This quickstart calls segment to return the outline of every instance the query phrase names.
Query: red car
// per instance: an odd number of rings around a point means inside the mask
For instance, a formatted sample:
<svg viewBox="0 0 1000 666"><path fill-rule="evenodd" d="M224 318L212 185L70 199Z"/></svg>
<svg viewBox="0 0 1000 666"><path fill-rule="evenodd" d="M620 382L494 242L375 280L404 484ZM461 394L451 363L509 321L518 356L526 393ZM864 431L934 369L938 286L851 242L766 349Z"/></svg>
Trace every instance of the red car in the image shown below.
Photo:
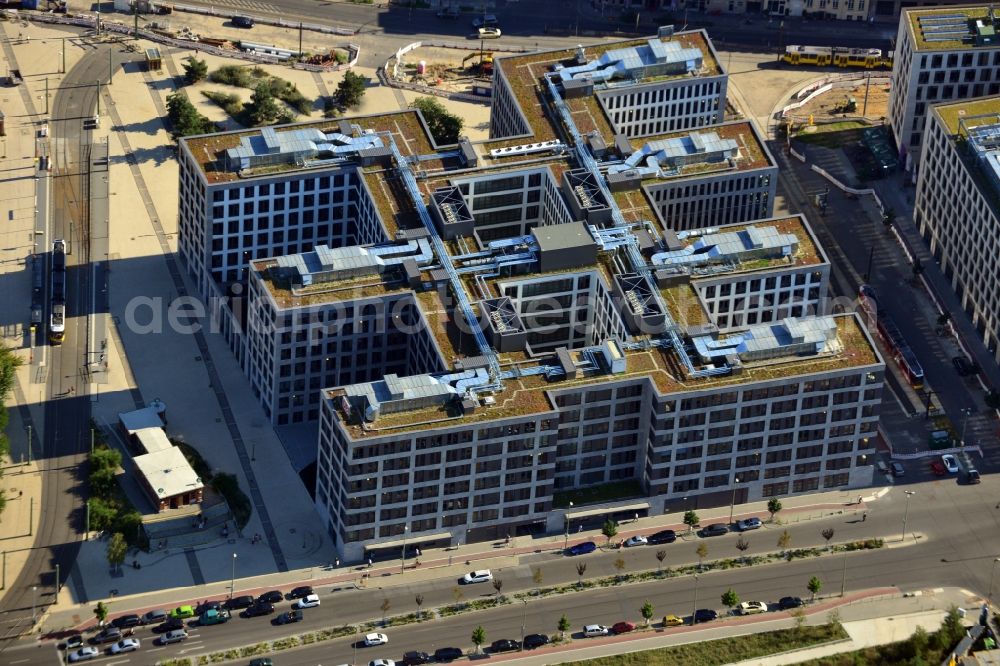
<svg viewBox="0 0 1000 666"><path fill-rule="evenodd" d="M611 628L612 633L616 634L622 634L630 632L636 630L636 625L629 622L623 621L614 624Z"/></svg>
<svg viewBox="0 0 1000 666"><path fill-rule="evenodd" d="M948 473L942 462L936 460L931 463L930 467L932 472L937 476L944 476Z"/></svg>

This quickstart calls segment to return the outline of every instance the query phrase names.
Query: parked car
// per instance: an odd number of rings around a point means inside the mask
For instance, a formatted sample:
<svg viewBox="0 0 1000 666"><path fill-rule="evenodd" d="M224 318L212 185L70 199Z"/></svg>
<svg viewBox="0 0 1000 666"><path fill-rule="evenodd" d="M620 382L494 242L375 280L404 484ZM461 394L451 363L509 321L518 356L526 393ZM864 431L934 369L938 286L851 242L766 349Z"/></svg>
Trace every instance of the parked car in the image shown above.
<svg viewBox="0 0 1000 666"><path fill-rule="evenodd" d="M648 540L645 536L641 535L635 535L626 539L624 543L625 547L631 547L647 545L648 544Z"/></svg>
<svg viewBox="0 0 1000 666"><path fill-rule="evenodd" d="M467 573L462 578L460 582L464 584L472 584L489 582L493 580L493 576L490 570L486 569L487 570L478 570Z"/></svg>
<svg viewBox="0 0 1000 666"><path fill-rule="evenodd" d="M99 656L100 652L97 648L86 646L87 647L82 647L68 654L68 662L73 663L89 660Z"/></svg>
<svg viewBox="0 0 1000 666"><path fill-rule="evenodd" d="M609 628L603 625L597 624L583 626L583 632L586 637L590 637L605 636L609 634Z"/></svg>
<svg viewBox="0 0 1000 666"><path fill-rule="evenodd" d="M724 523L715 523L704 527L701 531L701 536L706 537L725 535L729 532L729 528Z"/></svg>
<svg viewBox="0 0 1000 666"><path fill-rule="evenodd" d="M179 618L169 618L168 620L154 627L152 631L155 633L164 633L176 630L183 629L185 625L183 620Z"/></svg>
<svg viewBox="0 0 1000 666"><path fill-rule="evenodd" d="M376 659L369 662L369 666L395 666L395 661L390 659Z"/></svg>
<svg viewBox="0 0 1000 666"><path fill-rule="evenodd" d="M182 629L170 631L162 635L158 639L161 645L166 645L176 643L178 643L187 639L188 635L186 631Z"/></svg>
<svg viewBox="0 0 1000 666"><path fill-rule="evenodd" d="M201 615L210 610L219 610L223 608L224 604L222 601L216 600L210 600L197 605L194 610L196 615Z"/></svg>
<svg viewBox="0 0 1000 666"><path fill-rule="evenodd" d="M304 616L301 610L294 610L282 613L275 617L272 623L276 625L281 625L295 623L301 621Z"/></svg>
<svg viewBox="0 0 1000 666"><path fill-rule="evenodd" d="M262 657L253 659L249 662L249 666L273 666L273 661L268 657Z"/></svg>
<svg viewBox="0 0 1000 666"><path fill-rule="evenodd" d="M282 602L284 598L283 594L277 590L272 590L262 594L257 597L257 602L264 602L272 604Z"/></svg>
<svg viewBox="0 0 1000 666"><path fill-rule="evenodd" d="M420 666L428 663L432 660L430 656L427 652L410 651L403 654L402 663L405 666Z"/></svg>
<svg viewBox="0 0 1000 666"><path fill-rule="evenodd" d="M387 644L389 642L386 633L368 633L364 638L364 645L367 647L379 646Z"/></svg>
<svg viewBox="0 0 1000 666"><path fill-rule="evenodd" d="M110 624L121 629L129 628L137 626L141 624L141 619L139 615L135 614L129 614L116 617Z"/></svg>
<svg viewBox="0 0 1000 666"><path fill-rule="evenodd" d="M229 611L225 609L209 609L199 616L198 624L204 626L223 624L231 619L231 615Z"/></svg>
<svg viewBox="0 0 1000 666"><path fill-rule="evenodd" d="M736 521L736 527L738 531L743 532L758 529L762 527L762 522L757 516L745 519Z"/></svg>
<svg viewBox="0 0 1000 666"><path fill-rule="evenodd" d="M676 615L670 614L664 616L662 622L664 627L680 626L684 624L684 619Z"/></svg>
<svg viewBox="0 0 1000 666"><path fill-rule="evenodd" d="M254 19L250 17L246 16L232 16L232 23L237 27L248 29L254 27L255 23Z"/></svg>
<svg viewBox="0 0 1000 666"><path fill-rule="evenodd" d="M495 27L486 27L478 29L478 39L495 39L500 38L502 34L500 29Z"/></svg>
<svg viewBox="0 0 1000 666"><path fill-rule="evenodd" d="M892 461L890 465L891 472L894 477L901 477L905 475L905 469L900 462Z"/></svg>
<svg viewBox="0 0 1000 666"><path fill-rule="evenodd" d="M141 623L144 625L157 624L166 620L168 616L166 611L162 609L157 609L149 611L141 616Z"/></svg>
<svg viewBox="0 0 1000 666"><path fill-rule="evenodd" d="M495 15L491 14L487 14L482 17L477 17L473 19L472 24L473 28L478 28L497 25L498 21Z"/></svg>
<svg viewBox="0 0 1000 666"><path fill-rule="evenodd" d="M954 455L948 454L944 454L941 458L941 462L948 472L953 473L959 473L960 467L957 459Z"/></svg>
<svg viewBox="0 0 1000 666"><path fill-rule="evenodd" d="M321 604L319 597L314 594L310 594L296 601L293 605L293 609L297 609L312 608L320 606Z"/></svg>
<svg viewBox="0 0 1000 666"><path fill-rule="evenodd" d="M977 484L981 483L980 473L974 468L969 468L966 474L966 480L968 484Z"/></svg>
<svg viewBox="0 0 1000 666"><path fill-rule="evenodd" d="M460 17L461 12L459 8L455 7L450 7L438 11L436 15L440 18L456 18Z"/></svg>
<svg viewBox="0 0 1000 666"><path fill-rule="evenodd" d="M535 649L547 645L550 641L549 637L544 634L529 634L525 636L522 644L524 649Z"/></svg>
<svg viewBox="0 0 1000 666"><path fill-rule="evenodd" d="M937 460L933 460L930 465L930 469L935 476L944 476L948 473L946 468L942 462Z"/></svg>
<svg viewBox="0 0 1000 666"><path fill-rule="evenodd" d="M308 596L313 594L313 588L310 586L301 586L292 589L287 595L288 600L296 599Z"/></svg>
<svg viewBox="0 0 1000 666"><path fill-rule="evenodd" d="M246 618L268 615L274 612L274 605L270 603L258 601L243 611L241 615Z"/></svg>
<svg viewBox="0 0 1000 666"><path fill-rule="evenodd" d="M490 651L496 653L500 653L510 651L516 651L520 649L520 644L517 640L509 639L498 639L491 644Z"/></svg>
<svg viewBox="0 0 1000 666"><path fill-rule="evenodd" d="M787 610L797 608L803 605L802 599L798 597L787 596L780 599L778 603L778 608L781 610Z"/></svg>
<svg viewBox="0 0 1000 666"><path fill-rule="evenodd" d="M960 376L967 376L974 375L978 370L976 363L971 362L964 356L956 356L951 359L953 365Z"/></svg>
<svg viewBox="0 0 1000 666"><path fill-rule="evenodd" d="M647 539L649 544L661 544L672 543L676 541L676 532L672 530L663 530L650 535Z"/></svg>
<svg viewBox="0 0 1000 666"><path fill-rule="evenodd" d="M758 601L747 601L741 603L738 608L738 612L742 615L749 615L763 613L767 612L768 608L766 603Z"/></svg>
<svg viewBox="0 0 1000 666"><path fill-rule="evenodd" d="M185 605L174 608L169 614L170 618L181 619L192 617L195 615L194 608L190 605Z"/></svg>
<svg viewBox="0 0 1000 666"><path fill-rule="evenodd" d="M61 649L68 650L73 650L84 646L84 640L81 634L74 634L66 638L60 646Z"/></svg>
<svg viewBox="0 0 1000 666"><path fill-rule="evenodd" d="M614 624L611 628L611 632L615 634L622 634L631 632L636 629L636 625L633 623L625 621L621 621Z"/></svg>
<svg viewBox="0 0 1000 666"><path fill-rule="evenodd" d="M141 645L139 638L125 638L111 646L109 651L111 655L115 655L138 650Z"/></svg>
<svg viewBox="0 0 1000 666"><path fill-rule="evenodd" d="M573 545L567 550L567 554L571 556L575 556L592 553L597 549L596 542L588 541Z"/></svg>
<svg viewBox="0 0 1000 666"><path fill-rule="evenodd" d="M718 614L715 610L709 609L697 609L694 614L694 624L712 621L718 619Z"/></svg>
<svg viewBox="0 0 1000 666"><path fill-rule="evenodd" d="M456 647L444 647L436 650L433 656L435 662L449 662L464 656L464 651Z"/></svg>
<svg viewBox="0 0 1000 666"><path fill-rule="evenodd" d="M114 626L104 628L102 631L90 638L89 642L93 645L116 642L122 639L122 635L121 630Z"/></svg>
<svg viewBox="0 0 1000 666"><path fill-rule="evenodd" d="M232 597L224 603L225 608L233 610L238 609L243 609L248 608L254 604L255 600L253 596L249 595L242 595L240 596Z"/></svg>

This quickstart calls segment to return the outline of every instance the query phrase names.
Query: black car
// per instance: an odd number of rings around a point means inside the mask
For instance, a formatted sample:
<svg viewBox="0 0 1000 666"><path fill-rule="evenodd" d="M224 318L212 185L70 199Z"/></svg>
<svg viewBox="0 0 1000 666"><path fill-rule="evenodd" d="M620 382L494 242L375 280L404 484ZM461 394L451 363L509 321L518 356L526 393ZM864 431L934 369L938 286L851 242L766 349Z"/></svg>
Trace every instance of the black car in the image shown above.
<svg viewBox="0 0 1000 666"><path fill-rule="evenodd" d="M169 618L169 619L153 628L153 633L166 633L172 631L181 630L185 628L185 625L183 620L179 618Z"/></svg>
<svg viewBox="0 0 1000 666"><path fill-rule="evenodd" d="M676 532L672 530L663 530L648 536L648 543L652 545L672 543L676 541Z"/></svg>
<svg viewBox="0 0 1000 666"><path fill-rule="evenodd" d="M248 608L255 603L254 597L247 595L242 595L244 596L233 597L226 601L225 606L228 609L243 609Z"/></svg>
<svg viewBox="0 0 1000 666"><path fill-rule="evenodd" d="M726 524L719 523L711 524L701 530L701 534L705 537L725 535L730 531Z"/></svg>
<svg viewBox="0 0 1000 666"><path fill-rule="evenodd" d="M444 647L436 650L434 654L434 660L438 662L449 662L464 656L463 650L455 647Z"/></svg>
<svg viewBox="0 0 1000 666"><path fill-rule="evenodd" d="M277 590L273 590L264 593L258 596L257 601L259 602L274 603L278 603L284 600L284 598L281 592Z"/></svg>
<svg viewBox="0 0 1000 666"><path fill-rule="evenodd" d="M695 623L700 623L712 621L718 619L718 614L715 610L709 609L699 609L695 611L694 618Z"/></svg>
<svg viewBox="0 0 1000 666"><path fill-rule="evenodd" d="M530 634L524 637L523 644L524 649L534 649L548 644L550 640L548 636L543 634Z"/></svg>
<svg viewBox="0 0 1000 666"><path fill-rule="evenodd" d="M286 595L288 599L295 599L305 597L313 593L313 588L310 586L300 586L293 589Z"/></svg>
<svg viewBox="0 0 1000 666"><path fill-rule="evenodd" d="M254 28L255 22L252 17L242 16L232 16L232 23L237 27L250 29L249 28Z"/></svg>
<svg viewBox="0 0 1000 666"><path fill-rule="evenodd" d="M496 653L511 651L516 651L520 649L520 644L518 641L510 639L500 639L493 642L490 647L490 651Z"/></svg>
<svg viewBox="0 0 1000 666"><path fill-rule="evenodd" d="M135 627L141 625L141 618L135 614L129 614L127 615L120 616L111 621L111 625L120 629Z"/></svg>
<svg viewBox="0 0 1000 666"><path fill-rule="evenodd" d="M968 376L976 374L978 369L975 363L971 362L964 356L956 356L951 359L953 365L960 376Z"/></svg>
<svg viewBox="0 0 1000 666"><path fill-rule="evenodd" d="M113 627L107 627L93 637L91 637L89 642L94 645L118 642L123 636L119 628L111 626Z"/></svg>
<svg viewBox="0 0 1000 666"><path fill-rule="evenodd" d="M200 604L195 607L195 615L199 616L210 610L215 610L217 611L222 609L224 605L222 601L214 600L206 601Z"/></svg>
<svg viewBox="0 0 1000 666"><path fill-rule="evenodd" d="M303 614L301 610L293 610L278 615L272 622L273 624L278 625L290 624L301 621L303 618Z"/></svg>
<svg viewBox="0 0 1000 666"><path fill-rule="evenodd" d="M245 609L241 614L244 617L253 617L271 614L274 612L274 605L266 602L257 602Z"/></svg>
<svg viewBox="0 0 1000 666"><path fill-rule="evenodd" d="M427 652L411 651L403 654L402 663L405 666L418 666L429 663L431 659L430 655Z"/></svg>
<svg viewBox="0 0 1000 666"><path fill-rule="evenodd" d="M803 602L801 598L788 596L790 597L784 597L779 600L777 605L780 610L787 610L797 608L802 606Z"/></svg>

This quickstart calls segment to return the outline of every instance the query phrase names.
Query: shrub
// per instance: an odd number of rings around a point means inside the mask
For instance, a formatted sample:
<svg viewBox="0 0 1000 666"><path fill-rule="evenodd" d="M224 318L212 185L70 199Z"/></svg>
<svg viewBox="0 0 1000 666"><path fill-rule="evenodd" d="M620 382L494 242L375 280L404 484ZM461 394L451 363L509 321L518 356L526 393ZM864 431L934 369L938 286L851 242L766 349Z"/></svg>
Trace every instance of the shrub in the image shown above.
<svg viewBox="0 0 1000 666"><path fill-rule="evenodd" d="M224 496L239 528L244 527L249 520L252 510L252 506L249 499L240 488L236 476L228 473L220 473L213 478L211 483L214 490Z"/></svg>

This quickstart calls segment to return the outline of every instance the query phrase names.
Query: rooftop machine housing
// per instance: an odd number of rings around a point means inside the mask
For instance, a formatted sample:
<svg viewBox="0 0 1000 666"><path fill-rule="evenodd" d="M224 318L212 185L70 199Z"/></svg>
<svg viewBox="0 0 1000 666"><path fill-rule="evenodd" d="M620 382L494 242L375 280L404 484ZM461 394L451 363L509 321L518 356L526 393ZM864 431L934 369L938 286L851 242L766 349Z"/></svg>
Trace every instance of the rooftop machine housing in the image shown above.
<svg viewBox="0 0 1000 666"><path fill-rule="evenodd" d="M799 318L792 316L781 321L755 325L740 333L721 338L702 336L692 338L692 344L704 363L709 363L723 359L732 364L738 361L744 363L786 357L817 354L834 351L829 347L837 342L837 324L833 316Z"/></svg>
<svg viewBox="0 0 1000 666"><path fill-rule="evenodd" d="M597 258L597 244L585 225L581 221L531 228L531 233L539 249L539 272L557 271L595 265Z"/></svg>
<svg viewBox="0 0 1000 666"><path fill-rule="evenodd" d="M965 134L968 138L968 146L973 150L981 165L984 172L995 192L1000 193L1000 113L959 119L959 135ZM970 127L974 122L979 124Z"/></svg>
<svg viewBox="0 0 1000 666"><path fill-rule="evenodd" d="M582 219L591 224L600 226L612 221L612 210L593 173L585 169L577 169L564 172L562 179L562 188L575 219Z"/></svg>
<svg viewBox="0 0 1000 666"><path fill-rule="evenodd" d="M455 186L449 186L436 189L432 194L430 212L442 238L450 240L460 236L473 236L475 228L475 220L459 188Z"/></svg>
<svg viewBox="0 0 1000 666"><path fill-rule="evenodd" d="M554 69L558 74L567 97L583 96L592 93L594 83L609 83L615 79L636 81L659 76L676 76L695 72L702 68L704 56L700 50L674 41L663 42L658 38L649 38L644 45L607 50L596 59L588 62L583 46L577 47L577 65L568 67L556 65Z"/></svg>
<svg viewBox="0 0 1000 666"><path fill-rule="evenodd" d="M685 166L696 164L726 163L739 158L739 145L734 139L722 139L717 132L707 131L703 132L693 132L686 136L648 142L618 165L613 165L608 169L609 175L636 170L640 178L655 177L661 178L680 175Z"/></svg>
<svg viewBox="0 0 1000 666"><path fill-rule="evenodd" d="M310 252L281 256L275 259L277 275L291 282L292 287L305 287L311 285L366 276L378 276L394 268L403 268L409 261L418 265L426 265L434 258L428 242L424 237L406 242L383 244L372 246L352 246L336 248L320 245Z"/></svg>
<svg viewBox="0 0 1000 666"><path fill-rule="evenodd" d="M481 301L480 308L486 323L487 333L491 343L496 350L501 353L514 352L524 350L527 344L527 332L509 296L495 299Z"/></svg>
<svg viewBox="0 0 1000 666"><path fill-rule="evenodd" d="M278 132L274 127L262 127L257 134L240 137L240 145L224 151L226 170L237 171L269 166L284 165L306 166L308 161L320 160L359 159L364 163L388 157L389 153L381 137L374 133L362 133L356 137L339 132L326 133L316 128L305 128Z"/></svg>
<svg viewBox="0 0 1000 666"><path fill-rule="evenodd" d="M665 330L666 316L653 294L653 287L645 276L634 273L615 275L616 283L614 287L615 294L622 302L621 312L622 318L633 334L638 335L647 335L661 333Z"/></svg>

